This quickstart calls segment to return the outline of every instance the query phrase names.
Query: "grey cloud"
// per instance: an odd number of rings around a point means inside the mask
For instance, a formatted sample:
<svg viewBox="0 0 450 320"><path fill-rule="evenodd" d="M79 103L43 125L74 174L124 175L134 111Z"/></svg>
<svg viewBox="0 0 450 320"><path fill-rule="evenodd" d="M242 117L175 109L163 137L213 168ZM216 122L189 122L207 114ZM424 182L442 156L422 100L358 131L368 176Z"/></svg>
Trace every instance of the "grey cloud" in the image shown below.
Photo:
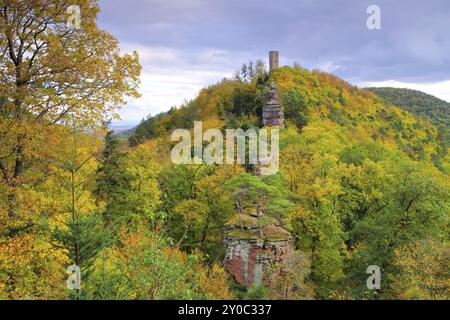
<svg viewBox="0 0 450 320"><path fill-rule="evenodd" d="M296 61L308 67L318 67L327 60L341 67L337 71L339 75L357 81L367 80L376 81L390 79L417 81L436 81L450 78L450 2L442 0L419 1L359 0L347 1L343 0L313 1L283 0L279 1L197 0L101 0L101 24L123 40L149 46L161 46L194 52L200 48L213 48L219 51L247 53L249 57L258 56L273 48L279 49L286 61ZM372 3L381 7L383 29L370 31L366 27L366 9Z"/></svg>

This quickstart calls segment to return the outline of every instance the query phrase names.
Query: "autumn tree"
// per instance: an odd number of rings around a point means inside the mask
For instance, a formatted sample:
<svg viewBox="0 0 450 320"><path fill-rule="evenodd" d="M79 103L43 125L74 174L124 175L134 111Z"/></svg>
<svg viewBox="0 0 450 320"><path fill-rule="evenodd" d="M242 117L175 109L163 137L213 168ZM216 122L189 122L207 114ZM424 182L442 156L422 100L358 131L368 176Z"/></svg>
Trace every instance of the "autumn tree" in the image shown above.
<svg viewBox="0 0 450 320"><path fill-rule="evenodd" d="M34 147L33 142L45 137L45 128L59 124L71 114L81 123L93 125L109 113L115 114L116 107L123 104L125 96L137 96L138 77L140 72L137 53L121 55L117 40L111 35L97 27L96 20L99 10L98 2L94 0L77 0L81 14L81 28L77 30L66 25L68 18L67 9L71 2L64 0L3 0L0 11L0 79L0 97L3 101L0 105L0 146L0 168L3 183L7 185L8 216L13 220L16 216L16 196L15 189L23 183L23 175L39 152L39 147Z"/></svg>
<svg viewBox="0 0 450 320"><path fill-rule="evenodd" d="M106 145L102 157L102 166L100 166L96 183L96 192L99 197L99 201L104 203L104 208L103 215L106 222L116 230L122 226L132 228L139 224L151 224L155 227L159 218L158 213L158 207L160 200L160 192L157 179L160 171L154 157L154 152L151 145L143 144L126 152L122 152L117 149L116 138L112 135L107 135Z"/></svg>
<svg viewBox="0 0 450 320"><path fill-rule="evenodd" d="M214 265L209 269L204 266L201 254L194 254L188 255L177 248L169 245L167 240L162 234L154 234L145 230L141 229L136 232L129 233L125 232L119 232L121 245L110 249L107 254L104 270L99 269L94 277L95 284L93 297L97 299L143 299L147 300L174 299L228 299L232 297L228 289L229 278L221 266Z"/></svg>
<svg viewBox="0 0 450 320"><path fill-rule="evenodd" d="M429 299L447 300L450 294L450 251L448 243L431 240L422 240L404 246L397 249L394 254L394 264L400 269L400 273L393 279L392 290L396 298L403 299Z"/></svg>
<svg viewBox="0 0 450 320"><path fill-rule="evenodd" d="M314 298L314 287L312 282L308 278L310 274L310 257L300 251L291 250L286 255L282 263L274 266L269 280L270 282L269 291L271 299L284 300L310 300Z"/></svg>
<svg viewBox="0 0 450 320"><path fill-rule="evenodd" d="M0 241L0 300L10 299L14 300L25 299L29 300L64 299L68 298L65 282L60 280L65 276L65 270L63 265L69 262L63 251L52 248L50 244L42 241L39 236L26 234L24 235L18 235L11 238L2 238Z"/></svg>

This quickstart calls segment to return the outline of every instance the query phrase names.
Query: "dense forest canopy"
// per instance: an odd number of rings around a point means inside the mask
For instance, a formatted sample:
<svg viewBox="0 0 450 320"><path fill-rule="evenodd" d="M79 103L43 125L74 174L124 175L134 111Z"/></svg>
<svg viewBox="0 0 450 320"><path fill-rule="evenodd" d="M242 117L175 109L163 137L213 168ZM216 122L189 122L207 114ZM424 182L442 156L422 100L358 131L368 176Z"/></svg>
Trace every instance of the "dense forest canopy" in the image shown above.
<svg viewBox="0 0 450 320"><path fill-rule="evenodd" d="M401 88L385 88L381 87L379 88L367 88L371 91L375 93L388 103L398 106L415 114L427 116L437 126L441 125L450 126L449 120L450 116L450 103L442 100L431 95L416 90Z"/></svg>

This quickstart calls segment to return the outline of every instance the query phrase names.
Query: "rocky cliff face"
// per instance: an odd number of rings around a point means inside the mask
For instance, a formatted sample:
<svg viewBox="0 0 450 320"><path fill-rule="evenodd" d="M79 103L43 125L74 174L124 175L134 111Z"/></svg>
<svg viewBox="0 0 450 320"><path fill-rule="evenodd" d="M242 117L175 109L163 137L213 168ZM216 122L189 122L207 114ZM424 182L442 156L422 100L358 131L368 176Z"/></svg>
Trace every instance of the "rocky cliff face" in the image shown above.
<svg viewBox="0 0 450 320"><path fill-rule="evenodd" d="M282 262L284 258L291 249L292 238L289 232L278 226L276 221L270 218L258 219L249 215L241 215L241 218L236 218L227 225L224 238L224 242L226 247L226 253L224 261L224 265L226 269L238 284L245 286L264 283L269 275L274 264Z"/></svg>

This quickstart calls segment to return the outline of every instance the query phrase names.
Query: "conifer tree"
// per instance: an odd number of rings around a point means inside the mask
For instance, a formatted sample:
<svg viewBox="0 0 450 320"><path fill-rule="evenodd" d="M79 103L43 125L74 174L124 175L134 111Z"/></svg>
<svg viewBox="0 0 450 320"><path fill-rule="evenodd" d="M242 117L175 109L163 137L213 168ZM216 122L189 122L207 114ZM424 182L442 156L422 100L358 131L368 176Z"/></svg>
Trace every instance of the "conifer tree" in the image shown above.
<svg viewBox="0 0 450 320"><path fill-rule="evenodd" d="M52 243L55 247L66 250L69 258L72 264L80 269L81 273L82 288L89 288L82 283L88 283L90 274L94 266L94 262L99 252L110 243L110 231L105 227L100 215L96 212L85 214L81 214L77 208L77 201L85 186L85 181L78 181L77 174L94 156L85 159L81 163L77 161L77 127L74 119L73 122L73 146L71 159L64 163L63 168L71 174L67 184L70 190L71 197L69 206L70 216L67 220L64 228L56 227L52 233ZM76 288L72 297L77 299L86 298L89 296L88 290L83 290Z"/></svg>

